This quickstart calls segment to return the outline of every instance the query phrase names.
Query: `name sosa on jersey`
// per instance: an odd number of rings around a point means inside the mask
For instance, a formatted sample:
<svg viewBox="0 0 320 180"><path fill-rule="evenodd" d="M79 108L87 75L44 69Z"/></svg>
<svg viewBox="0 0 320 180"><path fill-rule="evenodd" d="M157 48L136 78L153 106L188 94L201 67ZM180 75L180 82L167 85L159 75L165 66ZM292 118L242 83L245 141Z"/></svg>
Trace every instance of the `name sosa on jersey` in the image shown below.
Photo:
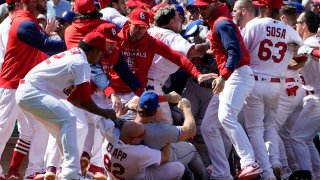
<svg viewBox="0 0 320 180"><path fill-rule="evenodd" d="M280 38L285 39L286 33L286 29L285 29L274 27L267 26L266 28L267 34L265 35L270 36L271 36Z"/></svg>

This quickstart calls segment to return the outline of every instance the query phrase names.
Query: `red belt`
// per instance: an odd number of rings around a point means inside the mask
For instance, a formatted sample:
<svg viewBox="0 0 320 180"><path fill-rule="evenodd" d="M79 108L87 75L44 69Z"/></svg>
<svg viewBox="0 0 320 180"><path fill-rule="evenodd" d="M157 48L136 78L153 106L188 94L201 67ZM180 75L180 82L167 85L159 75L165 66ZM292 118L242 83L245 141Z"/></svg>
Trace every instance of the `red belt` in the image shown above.
<svg viewBox="0 0 320 180"><path fill-rule="evenodd" d="M279 83L281 82L281 79L279 78L270 78L270 82ZM286 83L291 82L295 82L295 78L285 78L285 81ZM258 76L254 76L254 78L257 82L259 80ZM269 79L263 78L261 78L262 81L267 80Z"/></svg>

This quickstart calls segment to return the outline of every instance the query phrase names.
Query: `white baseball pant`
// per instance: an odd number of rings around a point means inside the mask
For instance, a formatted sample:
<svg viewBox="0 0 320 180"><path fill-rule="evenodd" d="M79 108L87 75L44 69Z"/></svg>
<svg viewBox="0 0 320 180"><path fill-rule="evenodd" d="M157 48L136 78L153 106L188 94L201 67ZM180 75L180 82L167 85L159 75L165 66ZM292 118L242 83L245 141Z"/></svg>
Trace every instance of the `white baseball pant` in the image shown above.
<svg viewBox="0 0 320 180"><path fill-rule="evenodd" d="M225 84L224 90L219 94L219 103L215 98L217 96L213 96L209 104L201 126L202 135L207 146L212 163L217 165L217 169L213 169L212 177L219 179L233 179L230 173L229 166L219 128L221 125L228 135L236 150L241 159L241 166L242 168L255 163L255 159L253 149L245 132L242 127L238 122L237 117L242 108L243 105L246 98L252 90L255 82L253 76L253 72L249 66L242 66L234 71ZM216 113L218 114L218 118L216 118Z"/></svg>
<svg viewBox="0 0 320 180"><path fill-rule="evenodd" d="M12 89L0 88L0 138L0 158L2 154L7 142L12 134L15 124L16 120L18 120L19 126L20 138L28 142L33 141L33 136L34 137L38 137L34 139L35 142L31 142L29 152L29 163L25 175L28 176L36 172L41 172L43 167L43 158L45 151L44 143L47 142L46 138L47 131L38 121L34 120L35 118L29 114L22 111L17 104L15 96L16 89ZM0 168L0 177L3 172L2 168Z"/></svg>
<svg viewBox="0 0 320 180"><path fill-rule="evenodd" d="M281 83L277 82L270 82L271 77L263 77L259 76L253 90L247 98L244 108L245 118L245 126L253 148L257 162L263 170L262 178L264 179L275 178L274 173L273 175L272 165L277 166L281 166L279 158L279 147L276 128L275 125L275 120L277 116L277 112L280 92ZM268 155L268 150L274 150L269 152L270 155Z"/></svg>
<svg viewBox="0 0 320 180"><path fill-rule="evenodd" d="M54 97L38 89L30 84L31 83L26 82L25 84L20 84L17 90L16 95L16 99L17 103L22 109L31 113L48 129L49 133L53 135L57 140L58 145L60 150L63 154L64 159L62 171L60 175L62 179L79 179L80 161L78 150L77 148L76 129L76 118L72 112L60 101Z"/></svg>
<svg viewBox="0 0 320 180"><path fill-rule="evenodd" d="M317 104L310 104L307 102L304 106L292 130L291 135L291 141L293 150L296 157L297 162L299 170L308 170L312 173L313 179L320 180L320 158L317 150L313 141L315 135L320 129L320 105L318 101Z"/></svg>

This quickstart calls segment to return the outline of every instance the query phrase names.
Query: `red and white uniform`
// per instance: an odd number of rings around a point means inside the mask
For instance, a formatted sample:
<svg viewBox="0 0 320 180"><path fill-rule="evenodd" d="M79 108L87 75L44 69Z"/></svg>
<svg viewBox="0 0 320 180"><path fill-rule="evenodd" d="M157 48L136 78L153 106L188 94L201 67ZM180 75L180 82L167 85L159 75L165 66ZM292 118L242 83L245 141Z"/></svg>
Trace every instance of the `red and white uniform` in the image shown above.
<svg viewBox="0 0 320 180"><path fill-rule="evenodd" d="M297 32L291 27L285 24L284 22L269 18L257 18L248 22L242 33L244 41L250 52L251 58L250 67L253 69L256 82L255 86L253 90L246 100L246 103L244 109L246 120L246 126L247 132L253 146L257 161L263 170L263 178L275 178L271 166L281 166L279 159L279 146L277 136L277 132L275 128L275 120L277 116L277 112L280 92L282 83L286 82L285 75L288 65L293 56L293 52L287 51L287 43L295 43L302 45L302 40Z"/></svg>
<svg viewBox="0 0 320 180"><path fill-rule="evenodd" d="M159 95L164 95L164 92L162 91L162 87L169 76L178 70L180 67L167 59L157 54L153 57L153 61L148 74L148 80L147 87L153 87L155 93ZM150 29L149 28L148 32L151 36L161 41L171 48L179 53L184 56L187 56L188 51L194 44L190 43L179 34L174 32L171 30L158 27L154 27ZM161 116L163 119L171 124L172 120L171 111L168 102L160 103L161 112Z"/></svg>
<svg viewBox="0 0 320 180"><path fill-rule="evenodd" d="M74 91L78 85L90 82L91 70L84 51L78 48L74 48L53 56L31 69L19 86L16 93L16 99L18 104L22 109L31 113L45 126L53 137L56 138L60 152L63 152L64 164L62 171L60 175L62 179L75 179L79 178L78 173L80 169L80 160L77 145L77 140L73 137L77 137L76 128L76 116L58 99L67 99ZM89 95L82 95L82 97L90 97ZM91 92L83 92L88 94Z"/></svg>

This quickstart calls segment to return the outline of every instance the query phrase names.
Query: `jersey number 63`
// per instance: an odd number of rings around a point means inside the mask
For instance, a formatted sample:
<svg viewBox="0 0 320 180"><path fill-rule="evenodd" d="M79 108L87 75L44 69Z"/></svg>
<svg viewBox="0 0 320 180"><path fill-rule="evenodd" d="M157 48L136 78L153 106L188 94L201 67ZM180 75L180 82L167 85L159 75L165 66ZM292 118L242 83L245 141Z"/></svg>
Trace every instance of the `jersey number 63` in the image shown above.
<svg viewBox="0 0 320 180"><path fill-rule="evenodd" d="M280 63L283 59L285 55L286 49L287 51L287 47L286 43L282 42L278 42L274 44L273 43L270 39L264 39L264 40L260 42L258 53L258 56L260 60L265 61L269 60L271 58L276 63ZM270 47L274 47L278 49L278 52L272 52L270 49ZM277 55L272 54L274 53L277 53Z"/></svg>

